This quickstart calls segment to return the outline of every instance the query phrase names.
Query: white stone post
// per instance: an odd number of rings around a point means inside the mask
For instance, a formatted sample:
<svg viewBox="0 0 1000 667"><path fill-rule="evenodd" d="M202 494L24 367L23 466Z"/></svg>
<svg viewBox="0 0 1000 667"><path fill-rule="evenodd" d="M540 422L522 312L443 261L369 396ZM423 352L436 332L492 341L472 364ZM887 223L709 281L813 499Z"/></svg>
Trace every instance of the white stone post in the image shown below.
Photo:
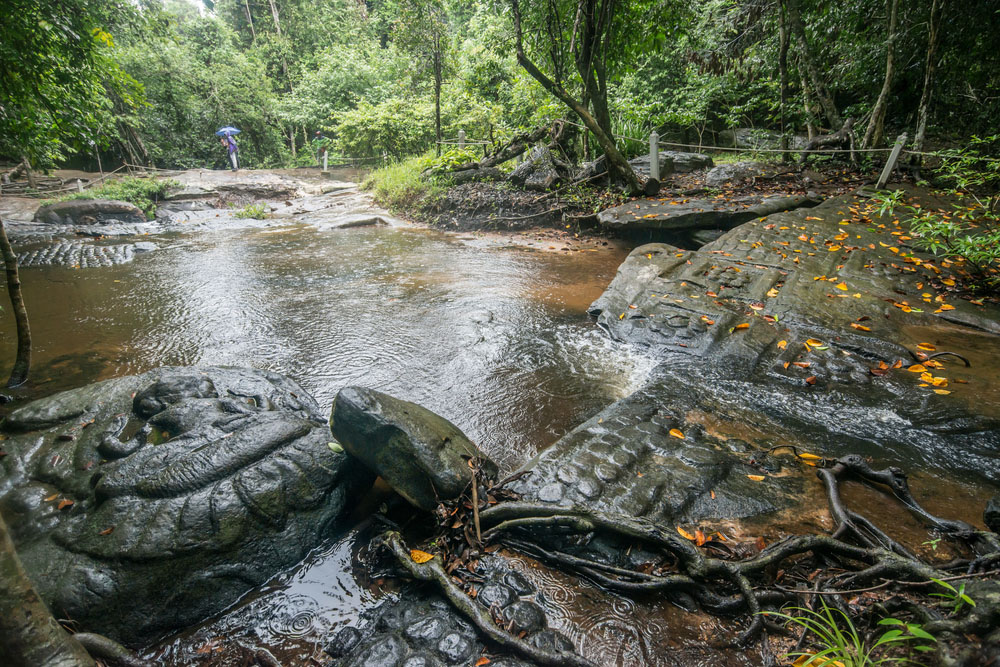
<svg viewBox="0 0 1000 667"><path fill-rule="evenodd" d="M327 173L328 169L328 150L323 149L323 167L322 171Z"/></svg>
<svg viewBox="0 0 1000 667"><path fill-rule="evenodd" d="M659 151L658 147L659 141L659 134L654 130L650 133L649 140L650 177L650 178L658 182L660 178Z"/></svg>
<svg viewBox="0 0 1000 667"><path fill-rule="evenodd" d="M458 132L458 140L459 150L464 150L465 146L466 134L464 130L460 129Z"/></svg>

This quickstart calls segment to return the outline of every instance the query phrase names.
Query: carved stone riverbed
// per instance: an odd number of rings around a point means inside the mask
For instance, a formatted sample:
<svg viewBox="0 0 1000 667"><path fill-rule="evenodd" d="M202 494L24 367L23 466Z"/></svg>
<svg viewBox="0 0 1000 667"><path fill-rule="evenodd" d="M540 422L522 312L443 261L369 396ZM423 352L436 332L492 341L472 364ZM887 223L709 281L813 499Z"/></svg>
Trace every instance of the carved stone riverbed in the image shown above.
<svg viewBox="0 0 1000 667"><path fill-rule="evenodd" d="M1000 396L993 381L1000 346L998 310L953 296L949 265L914 252L900 227L876 216L865 199L846 197L744 223L698 251L651 243L631 252L589 312L616 343L601 355L637 355L656 364L639 387L623 381L613 393L587 395L587 412L564 424L555 443L536 454L540 430L503 437L506 422L474 421L485 406L471 400L452 410L447 388L503 381L511 371L474 375L479 356L536 365L539 352L563 343L542 338L526 348L501 335L512 310L484 313L455 289L438 295L463 304L438 349L428 349L435 369L417 371L427 384L440 383L444 393L397 383L401 370L379 367L375 358L334 387L313 374L316 362L297 367L326 406L343 384L370 384L432 407L461 425L504 470L524 473L509 486L524 499L555 507L576 505L646 519L667 528L738 521L765 522L802 512L817 483L801 464L764 452L778 445L792 445L825 457L859 452L879 463L965 481L977 494L962 518L979 523L982 506L1000 482ZM324 543L349 503L374 475L329 445L328 412L288 379L261 370L163 369L73 390L17 409L6 420L0 502L30 573L56 613L135 645L213 614ZM298 660L324 646L337 664L468 664L487 646L466 623L423 589L404 588L401 601L376 599L345 572L356 555L346 541L338 585L349 593L351 613L316 612ZM530 641L622 664L685 664L683 654L663 654L655 620L630 606L629 620L601 618L599 632L573 612L543 571L495 555L483 559L481 602L521 624ZM147 657L186 663L242 627L249 609L264 619L294 606L292 575L281 575L221 617L146 651ZM970 358L971 368L954 357L936 357L916 372L921 343ZM239 640L273 648L285 641L254 628ZM531 401L563 400L547 378ZM575 547L615 559L628 557L596 542ZM530 403L522 398L503 408L507 416L529 415ZM392 314L382 311L361 333L378 342L380 321ZM588 591L592 606L626 604ZM394 289L365 299L406 297ZM633 356L613 357L615 364L638 364ZM284 596L281 611L267 602Z"/></svg>

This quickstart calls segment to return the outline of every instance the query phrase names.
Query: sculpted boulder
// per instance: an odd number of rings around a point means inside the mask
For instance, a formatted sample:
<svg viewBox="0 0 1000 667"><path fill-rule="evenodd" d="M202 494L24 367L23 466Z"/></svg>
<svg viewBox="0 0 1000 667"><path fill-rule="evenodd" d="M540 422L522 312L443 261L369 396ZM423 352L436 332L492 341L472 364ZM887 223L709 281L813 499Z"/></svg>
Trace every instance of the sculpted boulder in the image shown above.
<svg viewBox="0 0 1000 667"><path fill-rule="evenodd" d="M13 411L2 426L4 456L0 458L0 509L8 523L19 554L39 592L57 617L74 619L78 629L103 633L128 644L142 644L167 631L188 625L222 609L281 570L299 561L331 531L352 497L374 479L358 463L329 447L330 433L316 403L293 382L276 374L248 369L198 368L162 368L137 376L113 379L39 400Z"/></svg>
<svg viewBox="0 0 1000 667"><path fill-rule="evenodd" d="M81 199L53 203L40 207L35 214L35 221L54 224L71 224L92 225L113 223L126 224L146 223L146 217L142 210L133 204L124 201L101 199Z"/></svg>
<svg viewBox="0 0 1000 667"><path fill-rule="evenodd" d="M380 476L398 493L420 509L433 510L441 499L450 499L459 496L471 482L468 458L479 458L488 475L496 478L497 466L451 422L416 404L398 399L370 389L349 387L339 392L334 402L330 423L332 433L348 452Z"/></svg>

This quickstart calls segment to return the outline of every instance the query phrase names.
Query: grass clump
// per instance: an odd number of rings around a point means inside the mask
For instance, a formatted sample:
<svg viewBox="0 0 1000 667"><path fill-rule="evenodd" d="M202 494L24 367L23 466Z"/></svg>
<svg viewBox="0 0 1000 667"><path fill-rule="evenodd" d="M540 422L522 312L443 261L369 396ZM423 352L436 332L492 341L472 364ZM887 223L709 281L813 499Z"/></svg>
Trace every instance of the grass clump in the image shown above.
<svg viewBox="0 0 1000 667"><path fill-rule="evenodd" d="M43 201L43 205L63 201L89 199L108 199L128 202L142 209L148 220L155 216L158 201L166 195L170 188L179 186L178 182L172 179L162 180L126 176L97 187L80 192L71 193L55 199Z"/></svg>
<svg viewBox="0 0 1000 667"><path fill-rule="evenodd" d="M371 192L376 203L395 212L412 210L434 200L445 190L440 177L421 175L429 160L425 157L414 157L374 170L361 184L362 189Z"/></svg>
<svg viewBox="0 0 1000 667"><path fill-rule="evenodd" d="M269 218L269 213L267 205L263 203L251 203L236 211L232 216L239 219L256 219L261 220Z"/></svg>

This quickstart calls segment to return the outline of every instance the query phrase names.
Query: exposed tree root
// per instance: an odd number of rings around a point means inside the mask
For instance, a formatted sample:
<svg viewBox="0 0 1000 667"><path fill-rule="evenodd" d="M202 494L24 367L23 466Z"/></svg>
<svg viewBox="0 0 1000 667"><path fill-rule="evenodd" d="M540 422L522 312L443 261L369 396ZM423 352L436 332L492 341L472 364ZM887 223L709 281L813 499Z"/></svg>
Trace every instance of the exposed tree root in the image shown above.
<svg viewBox="0 0 1000 667"><path fill-rule="evenodd" d="M558 653L538 648L506 632L496 625L488 611L467 595L460 587L456 585L445 571L441 560L438 556L420 565L413 560L399 532L391 531L383 534L379 539L393 554L400 565L415 579L435 583L444 597L461 613L477 627L481 633L491 641L509 652L531 660L540 665L583 667L595 667L593 663L574 653Z"/></svg>
<svg viewBox="0 0 1000 667"><path fill-rule="evenodd" d="M874 592L901 592L882 608L875 599L867 599L869 619L894 613L909 616L934 635L961 637L973 634L982 638L1000 626L1000 542L997 533L979 530L965 522L936 517L919 505L910 492L905 474L897 468L874 470L860 456L852 455L820 462L817 473L824 485L835 528L832 535L799 535L779 541L748 557L737 557L735 552L701 547L672 530L642 519L580 508L504 499L503 484L488 486L487 498L500 497L491 504L478 497L475 502L484 545L502 544L571 572L607 590L628 594L657 592L694 601L707 612L720 616L749 615L750 623L734 643L744 644L775 628L762 613L794 601L799 608L821 598L825 604L857 616L842 596ZM848 476L889 492L933 533L963 547L970 555L943 565L929 565L865 517L847 507L840 494L840 482ZM387 543L400 561L415 578L436 581L451 601L465 613L489 617L462 592L438 559L422 566L412 562L398 534L390 532ZM642 571L572 553L574 544L588 542L595 536L646 549L655 562L646 564ZM961 580L976 606L930 597L948 591L940 582ZM516 642L491 623L484 625L475 621L493 641ZM940 660L948 662L948 644L938 643ZM788 581L807 582L810 587L788 586ZM800 648L806 641L805 634L798 639ZM522 648L518 654L530 657Z"/></svg>

